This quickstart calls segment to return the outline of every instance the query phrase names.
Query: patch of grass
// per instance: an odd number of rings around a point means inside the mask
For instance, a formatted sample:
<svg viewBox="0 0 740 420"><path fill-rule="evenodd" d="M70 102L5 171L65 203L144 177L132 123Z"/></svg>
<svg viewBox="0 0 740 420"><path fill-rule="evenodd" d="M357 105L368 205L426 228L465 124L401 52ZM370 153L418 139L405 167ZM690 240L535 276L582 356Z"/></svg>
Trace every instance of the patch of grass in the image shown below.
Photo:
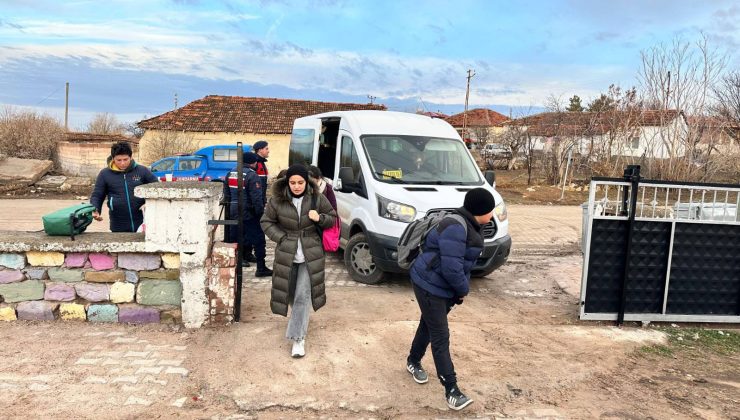
<svg viewBox="0 0 740 420"><path fill-rule="evenodd" d="M650 354L665 356L672 356L676 351L707 350L724 355L731 355L740 352L740 333L718 329L705 329L693 327L684 328L674 327L657 327L658 330L666 333L668 337L668 341L667 345L658 344L639 348L638 352L645 355Z"/></svg>
<svg viewBox="0 0 740 420"><path fill-rule="evenodd" d="M673 355L673 351L670 347L663 345L655 344L657 345L645 346L638 349L638 352L645 355L650 354L667 357Z"/></svg>

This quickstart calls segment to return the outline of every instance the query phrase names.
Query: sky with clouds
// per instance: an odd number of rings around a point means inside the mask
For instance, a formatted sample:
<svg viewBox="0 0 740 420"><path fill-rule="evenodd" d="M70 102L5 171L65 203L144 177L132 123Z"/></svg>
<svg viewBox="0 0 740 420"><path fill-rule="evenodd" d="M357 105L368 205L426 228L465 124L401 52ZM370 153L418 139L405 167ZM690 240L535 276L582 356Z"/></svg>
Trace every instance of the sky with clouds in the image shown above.
<svg viewBox="0 0 740 420"><path fill-rule="evenodd" d="M694 41L704 32L713 46L731 52L740 47L740 4L735 0L694 1L674 0L543 0L539 1L443 0L257 0L253 1L157 0L142 1L124 0L0 0L0 104L33 108L58 116L63 115L65 81L70 83L70 126L81 128L94 113L114 113L123 121L134 121L173 109L175 93L180 105L210 94L290 98L348 102L367 102L370 94L393 110L412 111L418 108L455 114L463 109L467 69L476 71L471 83L470 107L486 106L507 114L510 107L521 112L541 106L548 95L593 98L613 83L627 87L635 85L641 50L678 37ZM740 65L737 57L731 58L730 67Z"/></svg>

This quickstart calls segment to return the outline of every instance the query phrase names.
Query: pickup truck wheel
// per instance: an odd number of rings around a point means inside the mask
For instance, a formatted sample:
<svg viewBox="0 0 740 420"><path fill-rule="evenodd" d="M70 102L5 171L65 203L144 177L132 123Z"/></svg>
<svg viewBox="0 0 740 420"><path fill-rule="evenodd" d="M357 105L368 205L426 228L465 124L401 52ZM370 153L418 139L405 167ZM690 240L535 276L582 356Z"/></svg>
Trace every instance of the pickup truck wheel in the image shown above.
<svg viewBox="0 0 740 420"><path fill-rule="evenodd" d="M374 285L382 282L384 278L384 273L375 263L370 251L370 247L365 234L361 232L352 236L345 247L344 254L344 261L347 268L352 279L361 283Z"/></svg>

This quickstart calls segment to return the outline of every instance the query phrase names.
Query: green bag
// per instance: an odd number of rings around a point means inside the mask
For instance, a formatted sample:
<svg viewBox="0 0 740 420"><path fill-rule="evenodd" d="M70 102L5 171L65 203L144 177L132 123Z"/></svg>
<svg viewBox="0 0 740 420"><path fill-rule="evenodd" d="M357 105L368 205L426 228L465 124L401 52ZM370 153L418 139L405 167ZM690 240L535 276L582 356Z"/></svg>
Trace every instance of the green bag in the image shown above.
<svg viewBox="0 0 740 420"><path fill-rule="evenodd" d="M52 213L42 216L44 231L47 235L56 236L64 236L69 235L73 241L74 236L83 232L92 223L93 219L92 213L97 210L94 206L88 203L83 203L58 210Z"/></svg>

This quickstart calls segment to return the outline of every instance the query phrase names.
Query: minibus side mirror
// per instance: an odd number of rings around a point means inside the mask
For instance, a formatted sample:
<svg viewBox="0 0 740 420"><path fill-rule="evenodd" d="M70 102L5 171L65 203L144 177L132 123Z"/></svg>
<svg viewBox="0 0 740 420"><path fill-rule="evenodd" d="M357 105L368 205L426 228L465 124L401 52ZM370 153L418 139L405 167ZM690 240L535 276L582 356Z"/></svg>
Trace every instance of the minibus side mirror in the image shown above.
<svg viewBox="0 0 740 420"><path fill-rule="evenodd" d="M488 185L494 186L495 184L495 172L491 170L487 170L486 172L485 170L484 176L485 180L490 184Z"/></svg>
<svg viewBox="0 0 740 420"><path fill-rule="evenodd" d="M339 175L338 179L339 183L337 190L343 192L353 192L356 185L354 181L354 174L351 167L341 167L339 171Z"/></svg>

